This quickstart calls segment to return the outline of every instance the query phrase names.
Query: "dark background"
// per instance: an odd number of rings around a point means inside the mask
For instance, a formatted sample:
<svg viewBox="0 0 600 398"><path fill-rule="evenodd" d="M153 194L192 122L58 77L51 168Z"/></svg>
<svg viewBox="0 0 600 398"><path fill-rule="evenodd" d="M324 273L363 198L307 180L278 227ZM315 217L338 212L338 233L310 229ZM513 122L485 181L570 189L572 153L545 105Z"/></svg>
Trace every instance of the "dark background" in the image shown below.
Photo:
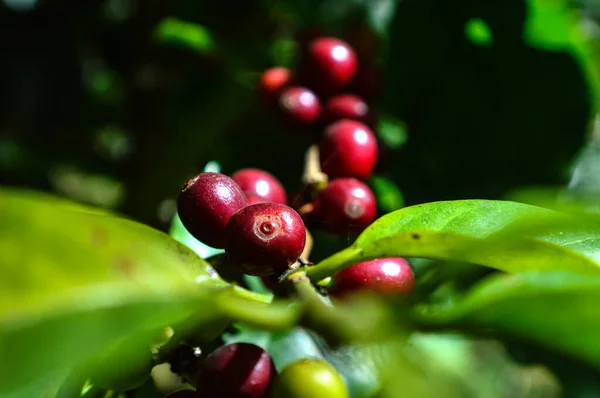
<svg viewBox="0 0 600 398"><path fill-rule="evenodd" d="M316 31L341 37L361 37L386 74L382 98L374 104L381 117L408 134L408 140L388 153L378 172L398 184L408 204L458 198L501 198L508 190L525 185L554 185L568 182L567 166L584 142L595 107L590 65L595 66L595 31L588 29L579 36L568 35L559 21L571 21L567 33L582 23L593 24L593 10L566 2L560 7L543 8L547 2L530 0L326 0L190 1L189 0L40 0L31 6L27 0L7 1L0 6L0 183L47 190L84 202L111 208L162 229L167 226L174 207L172 201L185 180L201 170L208 161L219 161L225 174L250 165L271 171L292 191L298 187L303 154L310 142L309 136L293 132L263 107L253 87L260 72L271 65L293 66L298 39ZM474 20L487 26L488 42L479 42L466 32Z"/></svg>

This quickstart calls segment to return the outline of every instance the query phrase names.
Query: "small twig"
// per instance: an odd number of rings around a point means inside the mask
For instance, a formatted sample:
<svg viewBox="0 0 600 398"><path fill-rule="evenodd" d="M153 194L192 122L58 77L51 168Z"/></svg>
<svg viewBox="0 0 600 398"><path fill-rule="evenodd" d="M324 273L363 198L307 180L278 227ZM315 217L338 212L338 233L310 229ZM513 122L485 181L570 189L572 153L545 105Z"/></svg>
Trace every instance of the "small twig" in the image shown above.
<svg viewBox="0 0 600 398"><path fill-rule="evenodd" d="M306 229L306 241L305 246L302 253L300 257L303 261L308 262L313 246L314 241L312 235L309 231L310 230Z"/></svg>
<svg viewBox="0 0 600 398"><path fill-rule="evenodd" d="M326 174L322 172L320 165L319 150L318 145L312 145L307 151L305 157L304 172L302 178L302 184L321 186L319 185L326 185L328 181L328 178Z"/></svg>
<svg viewBox="0 0 600 398"><path fill-rule="evenodd" d="M304 272L300 271L288 275L287 280L292 283L297 294L304 307L304 315L302 319L302 323L319 333L331 346L336 346L341 343L340 336L335 331L336 329L332 323L335 322L334 311L333 305L327 301L315 288Z"/></svg>

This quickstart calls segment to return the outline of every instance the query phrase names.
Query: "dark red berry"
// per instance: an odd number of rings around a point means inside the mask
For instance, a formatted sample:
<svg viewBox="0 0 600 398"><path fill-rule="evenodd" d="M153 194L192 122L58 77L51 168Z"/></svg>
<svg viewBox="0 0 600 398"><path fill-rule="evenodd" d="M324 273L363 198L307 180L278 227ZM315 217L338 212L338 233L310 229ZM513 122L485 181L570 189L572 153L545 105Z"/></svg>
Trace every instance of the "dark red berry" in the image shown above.
<svg viewBox="0 0 600 398"><path fill-rule="evenodd" d="M329 124L344 119L349 119L357 121L369 126L373 125L373 119L367 103L358 96L351 94L343 94L330 97L324 105L322 119L325 124Z"/></svg>
<svg viewBox="0 0 600 398"><path fill-rule="evenodd" d="M344 235L353 235L359 233L372 223L376 216L376 201L372 192L368 186L359 180L352 178L339 178L330 182L327 187L318 194L314 202L314 207L309 216L310 221L322 229L333 234Z"/></svg>
<svg viewBox="0 0 600 398"><path fill-rule="evenodd" d="M291 73L289 69L282 67L274 67L264 71L260 78L258 86L259 95L264 102L269 104L273 104L277 103L279 96L284 88L290 83L291 77Z"/></svg>
<svg viewBox="0 0 600 398"><path fill-rule="evenodd" d="M368 290L383 294L400 295L406 295L412 291L414 287L415 281L414 273L408 262L402 258L383 258L360 263L344 269L336 274L333 279L334 283L332 292L332 296L343 297L356 292Z"/></svg>
<svg viewBox="0 0 600 398"><path fill-rule="evenodd" d="M323 95L331 95L341 91L344 87L348 86L354 77L357 70L358 62L354 50L345 42L336 38L330 37L322 37L313 40L309 43L301 61L301 76L313 90Z"/></svg>
<svg viewBox="0 0 600 398"><path fill-rule="evenodd" d="M227 227L225 250L231 261L240 267L247 274L260 276L283 272L298 259L304 248L306 240L306 233L304 224L298 213L288 206L276 203L258 203L244 208L237 212L230 220Z"/></svg>
<svg viewBox="0 0 600 398"><path fill-rule="evenodd" d="M320 146L320 160L322 169L330 178L345 177L352 177L365 180L370 176L377 162L378 148L376 137L368 127L360 122L344 119L330 125L325 129L325 134Z"/></svg>
<svg viewBox="0 0 600 398"><path fill-rule="evenodd" d="M256 198L250 199L251 196L262 198L262 202L273 202L283 204L287 204L287 196L285 190L279 181L271 174L265 171L251 168L247 168L238 171L232 175L232 179L238 184L248 199L249 205L251 200L255 203L257 203Z"/></svg>
<svg viewBox="0 0 600 398"><path fill-rule="evenodd" d="M267 397L276 376L276 370L270 355L263 349L253 344L247 343L235 343L220 347L209 355L204 362L196 383L198 397L209 398L260 398Z"/></svg>
<svg viewBox="0 0 600 398"><path fill-rule="evenodd" d="M281 111L283 119L288 123L296 125L311 125L318 119L321 113L321 106L319 98L310 90L304 87L293 86L284 90L281 94L278 101Z"/></svg>
<svg viewBox="0 0 600 398"><path fill-rule="evenodd" d="M354 24L351 26L344 30L344 38L353 48L360 59L365 60L371 60L379 54L381 50L383 40L381 36L371 28L368 23L362 23L358 25Z"/></svg>
<svg viewBox="0 0 600 398"><path fill-rule="evenodd" d="M219 248L224 247L226 225L233 214L247 205L247 201L240 187L229 177L220 173L206 172L198 175L186 183L177 200L177 208L178 214L185 228L197 239L212 247Z"/></svg>
<svg viewBox="0 0 600 398"><path fill-rule="evenodd" d="M182 390L175 392L168 395L167 398L197 398L197 394L195 391L189 390Z"/></svg>
<svg viewBox="0 0 600 398"><path fill-rule="evenodd" d="M264 198L260 197L256 195L248 194L246 194L248 205L251 205L259 203L265 203L270 202L270 201Z"/></svg>
<svg viewBox="0 0 600 398"><path fill-rule="evenodd" d="M376 99L382 92L384 85L382 71L374 65L370 64L361 64L348 90L370 101Z"/></svg>

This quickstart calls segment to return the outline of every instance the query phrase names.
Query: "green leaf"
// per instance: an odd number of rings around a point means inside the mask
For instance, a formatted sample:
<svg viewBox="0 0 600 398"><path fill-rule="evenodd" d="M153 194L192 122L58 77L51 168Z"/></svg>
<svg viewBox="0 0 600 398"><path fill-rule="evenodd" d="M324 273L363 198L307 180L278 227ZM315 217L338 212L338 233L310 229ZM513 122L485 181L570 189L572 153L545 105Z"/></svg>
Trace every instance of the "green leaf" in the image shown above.
<svg viewBox="0 0 600 398"><path fill-rule="evenodd" d="M213 52L216 46L208 29L201 25L180 20L176 18L165 18L155 30L155 37L159 42L166 43L170 43L194 50L200 53L209 53Z"/></svg>
<svg viewBox="0 0 600 398"><path fill-rule="evenodd" d="M600 237L598 222L582 223L581 218L568 216L550 210L513 202L476 200L464 200L429 203L405 208L381 217L362 233L352 246L324 260L316 266L308 268L307 272L312 279L318 280L334 273L345 267L358 262L376 258L397 256L462 261L487 266L509 272L521 272L537 270L569 270L575 272L594 274L599 273L600 252L597 244ZM521 220L538 221L542 224L546 219L560 221L552 227L524 233L516 228L514 234L501 233Z"/></svg>
<svg viewBox="0 0 600 398"><path fill-rule="evenodd" d="M424 321L439 326L465 328L476 331L493 330L509 336L540 344L566 354L575 355L600 368L600 341L597 337L597 333L600 328L600 277L585 276L562 272L535 272L488 278L473 290L464 300L460 301L450 310L425 309L420 315Z"/></svg>
<svg viewBox="0 0 600 398"><path fill-rule="evenodd" d="M373 176L371 180L371 184L376 197L378 206L386 213L392 212L401 208L404 206L404 198L401 191L393 181L385 177L377 176Z"/></svg>
<svg viewBox="0 0 600 398"><path fill-rule="evenodd" d="M185 323L193 314L196 319L211 315L214 290L227 285L216 276L213 269L190 250L165 234L140 224L44 194L0 188L0 318L0 396L41 379L57 369L65 369L92 358L108 345L129 333L149 342L167 325Z"/></svg>
<svg viewBox="0 0 600 398"><path fill-rule="evenodd" d="M389 115L386 114L381 116L377 131L380 139L382 139L391 149L397 149L403 146L406 142L408 138L407 129L406 125L400 120Z"/></svg>

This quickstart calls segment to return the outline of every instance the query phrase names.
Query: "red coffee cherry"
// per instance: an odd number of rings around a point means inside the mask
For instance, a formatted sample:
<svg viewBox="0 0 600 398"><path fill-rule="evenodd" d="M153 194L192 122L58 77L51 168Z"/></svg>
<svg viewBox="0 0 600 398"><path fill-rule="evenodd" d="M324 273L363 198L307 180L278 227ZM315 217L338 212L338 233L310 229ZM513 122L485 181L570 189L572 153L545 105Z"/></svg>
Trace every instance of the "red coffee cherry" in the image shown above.
<svg viewBox="0 0 600 398"><path fill-rule="evenodd" d="M324 137L320 145L320 161L322 170L331 178L344 177L352 177L365 180L370 176L377 162L378 148L376 137L368 127L360 122L344 119L330 125L326 128Z"/></svg>
<svg viewBox="0 0 600 398"><path fill-rule="evenodd" d="M247 168L238 171L232 175L232 179L238 184L248 199L249 205L251 196L262 198L262 202L273 202L283 204L287 204L287 196L285 190L279 181L271 174L262 170L251 168ZM253 203L257 203L256 198L252 198Z"/></svg>
<svg viewBox="0 0 600 398"><path fill-rule="evenodd" d="M283 119L288 123L294 125L310 125L316 122L320 115L321 111L321 106L319 98L310 90L304 87L293 86L284 90L280 96L278 103Z"/></svg>
<svg viewBox="0 0 600 398"><path fill-rule="evenodd" d="M327 232L340 235L354 235L359 233L372 223L375 219L376 215L376 201L374 195L367 185L357 179L351 178L340 178L331 181L325 189L318 194L314 202L314 206L313 210L309 215L309 220L314 224Z"/></svg>
<svg viewBox="0 0 600 398"><path fill-rule="evenodd" d="M220 347L209 355L205 360L197 378L196 385L198 397L207 398L266 398L268 395L276 376L276 370L270 355L263 349L253 344L247 343L235 343Z"/></svg>
<svg viewBox="0 0 600 398"><path fill-rule="evenodd" d="M217 248L224 248L226 224L233 214L247 205L247 201L240 187L229 177L220 173L206 172L198 175L187 182L177 199L177 208L178 214L185 228L197 239L210 246Z"/></svg>
<svg viewBox="0 0 600 398"><path fill-rule="evenodd" d="M361 97L351 94L340 94L342 95L331 96L326 102L324 106L322 118L323 122L327 125L343 119L348 119L357 121L369 126L373 125L373 119L367 103Z"/></svg>
<svg viewBox="0 0 600 398"><path fill-rule="evenodd" d="M357 70L358 64L357 58L354 51L347 42L332 37L321 37L311 41L308 45L301 61L301 76L314 91L322 95L331 95L341 91L345 87L350 84Z"/></svg>
<svg viewBox="0 0 600 398"><path fill-rule="evenodd" d="M336 274L333 279L333 287L331 295L340 298L359 291L363 291L367 290L388 295L407 295L413 290L415 282L415 277L412 269L407 261L403 258L383 258L360 263L344 269Z"/></svg>
<svg viewBox="0 0 600 398"><path fill-rule="evenodd" d="M289 85L291 78L291 74L290 70L284 67L274 67L264 71L261 76L258 85L259 95L264 102L268 104L273 104L277 103L279 96L284 88Z"/></svg>
<svg viewBox="0 0 600 398"><path fill-rule="evenodd" d="M283 272L300 257L306 242L306 232L304 224L298 213L288 206L276 203L258 203L244 208L237 212L230 220L227 227L225 250L230 260L241 268L246 274L260 276Z"/></svg>

